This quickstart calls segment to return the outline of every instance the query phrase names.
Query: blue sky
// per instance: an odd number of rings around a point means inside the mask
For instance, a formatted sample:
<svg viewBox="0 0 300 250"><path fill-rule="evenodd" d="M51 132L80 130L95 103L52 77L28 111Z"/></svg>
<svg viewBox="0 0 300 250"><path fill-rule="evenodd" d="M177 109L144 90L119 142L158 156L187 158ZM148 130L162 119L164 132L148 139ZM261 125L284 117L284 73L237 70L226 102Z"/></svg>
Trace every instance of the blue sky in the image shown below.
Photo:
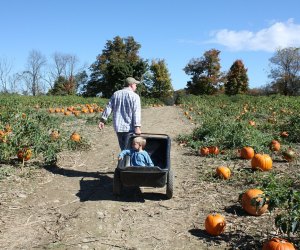
<svg viewBox="0 0 300 250"><path fill-rule="evenodd" d="M221 70L226 72L235 60L241 59L248 70L249 82L251 88L263 86L268 82L269 61L278 47L300 47L300 0L273 1L265 0L238 1L234 0L212 0L208 1L190 0L153 0L149 1L137 0L118 0L113 1L85 0L1 0L0 28L0 58L5 58L12 63L14 72L24 70L29 53L33 50L38 50L51 62L51 56L56 52L76 55L79 59L81 64L91 65L102 52L107 41L112 40L116 36L126 37L133 36L136 41L141 44L140 55L143 59L165 59L172 81L175 90L184 88L190 77L184 73L183 69L192 58L199 58L203 56L204 52L213 48L220 50Z"/></svg>

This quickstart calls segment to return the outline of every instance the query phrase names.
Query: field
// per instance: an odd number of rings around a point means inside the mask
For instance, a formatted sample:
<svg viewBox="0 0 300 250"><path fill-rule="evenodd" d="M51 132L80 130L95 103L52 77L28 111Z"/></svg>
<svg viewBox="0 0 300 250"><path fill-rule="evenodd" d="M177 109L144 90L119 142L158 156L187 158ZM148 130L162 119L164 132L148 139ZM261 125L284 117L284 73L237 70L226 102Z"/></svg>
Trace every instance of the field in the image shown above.
<svg viewBox="0 0 300 250"><path fill-rule="evenodd" d="M298 154L299 156L300 119L299 115L300 103L299 98L278 96L264 97L237 96L232 97L221 96L187 97L176 106L164 106L144 101L143 116L143 132L168 133L172 139L171 163L175 171L175 182L174 197L170 200L165 200L165 190L141 188L134 189L128 188L123 197L114 197L112 193L112 180L118 149L114 133L110 124L100 133L97 128L97 120L107 100L95 99L41 97L41 98L11 97L1 98L0 142L1 152L0 180L1 196L0 245L2 249L83 249L221 249L261 249L263 242L272 237L279 236L287 239L298 246L299 242L300 186ZM262 201L268 203L270 212L266 212L259 216L252 216L245 212L239 201L239 195L251 188L259 188L265 192ZM272 158L272 169L265 171L251 169L251 160L241 159L240 150L246 146L252 147L256 153L267 154ZM217 236L208 235L204 227L206 215L217 212L226 218L225 232ZM215 175L217 166L228 166L231 172L230 178L225 180ZM269 147L272 140L280 141L280 151L274 151ZM199 149L214 147L214 154L202 155ZM70 137L75 131L81 136L78 142ZM18 158L20 149L23 150L23 156ZM287 155L293 158L283 158Z"/></svg>

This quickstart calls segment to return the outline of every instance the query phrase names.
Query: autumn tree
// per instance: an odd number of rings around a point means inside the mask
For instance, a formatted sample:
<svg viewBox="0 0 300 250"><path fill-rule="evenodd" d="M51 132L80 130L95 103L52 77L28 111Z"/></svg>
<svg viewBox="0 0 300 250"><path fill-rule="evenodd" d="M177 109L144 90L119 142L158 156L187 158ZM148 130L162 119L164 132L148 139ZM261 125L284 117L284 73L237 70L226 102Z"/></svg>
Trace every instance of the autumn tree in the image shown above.
<svg viewBox="0 0 300 250"><path fill-rule="evenodd" d="M76 92L76 82L75 77L71 76L68 78L63 77L65 76L60 76L55 80L53 88L49 90L48 94L51 95L59 95L63 96L68 95L74 95Z"/></svg>
<svg viewBox="0 0 300 250"><path fill-rule="evenodd" d="M213 94L218 91L219 88L222 81L222 74L220 71L221 67L220 65L220 61L219 57L220 51L214 49L205 52L201 58L193 59L188 63L184 69L185 73L191 76L191 81L188 82L186 89L188 93L197 95L208 94Z"/></svg>
<svg viewBox="0 0 300 250"><path fill-rule="evenodd" d="M236 60L232 65L230 68L229 72L227 74L225 84L225 94L230 95L234 95L238 94L245 93L248 91L249 87L247 71L242 61L243 60Z"/></svg>
<svg viewBox="0 0 300 250"><path fill-rule="evenodd" d="M169 98L173 96L173 89L170 77L167 66L165 62L165 60L153 60L150 66L150 70L152 74L152 79L151 96L155 98L158 98L163 100Z"/></svg>
<svg viewBox="0 0 300 250"><path fill-rule="evenodd" d="M274 56L269 59L271 64L271 68L270 73L268 77L272 80L269 86L270 86L273 92L282 94L287 95L300 95L300 48L289 47L287 48L279 49L275 52Z"/></svg>
<svg viewBox="0 0 300 250"><path fill-rule="evenodd" d="M140 80L145 72L147 71L148 64L138 55L141 45L135 41L133 37L122 38L117 36L112 40L108 40L101 54L98 55L96 60L90 67L91 72L90 79L84 88L83 96L95 96L100 93L101 93L103 97L109 98L116 90L123 88L125 79L129 76L135 77L135 78Z"/></svg>

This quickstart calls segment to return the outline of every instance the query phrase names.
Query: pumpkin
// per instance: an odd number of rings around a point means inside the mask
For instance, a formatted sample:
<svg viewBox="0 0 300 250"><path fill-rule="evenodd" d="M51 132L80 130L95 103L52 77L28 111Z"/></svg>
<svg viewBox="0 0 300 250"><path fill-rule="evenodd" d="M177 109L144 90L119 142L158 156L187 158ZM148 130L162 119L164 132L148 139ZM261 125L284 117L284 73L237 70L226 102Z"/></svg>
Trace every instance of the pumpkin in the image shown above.
<svg viewBox="0 0 300 250"><path fill-rule="evenodd" d="M231 175L231 172L229 168L225 166L220 166L216 168L216 172L218 176L226 180L227 179L229 179Z"/></svg>
<svg viewBox="0 0 300 250"><path fill-rule="evenodd" d="M73 113L77 118L79 116L80 112L81 111L73 111Z"/></svg>
<svg viewBox="0 0 300 250"><path fill-rule="evenodd" d="M77 142L79 142L81 140L81 136L76 132L73 132L71 136L70 137L71 140Z"/></svg>
<svg viewBox="0 0 300 250"><path fill-rule="evenodd" d="M251 120L248 122L250 126L255 126L256 125L255 121Z"/></svg>
<svg viewBox="0 0 300 250"><path fill-rule="evenodd" d="M203 156L205 156L209 154L209 148L207 147L201 147L199 151L199 154Z"/></svg>
<svg viewBox="0 0 300 250"><path fill-rule="evenodd" d="M262 250L295 250L295 248L293 244L289 242L284 239L278 238L273 238L264 243Z"/></svg>
<svg viewBox="0 0 300 250"><path fill-rule="evenodd" d="M67 106L67 111L68 111L72 112L74 109L74 107L72 106L68 107Z"/></svg>
<svg viewBox="0 0 300 250"><path fill-rule="evenodd" d="M252 169L259 169L263 171L268 171L272 169L272 158L267 154L255 154L251 161L251 165Z"/></svg>
<svg viewBox="0 0 300 250"><path fill-rule="evenodd" d="M246 159L251 159L253 158L255 153L254 154L254 149L251 147L245 146L247 147L243 147L241 150L240 155L241 153L241 158Z"/></svg>
<svg viewBox="0 0 300 250"><path fill-rule="evenodd" d="M210 214L206 217L205 224L205 228L208 234L215 236L219 235L224 232L226 224L225 218L222 215L218 214Z"/></svg>
<svg viewBox="0 0 300 250"><path fill-rule="evenodd" d="M7 133L5 131L1 130L0 131L0 142L5 142L3 143L7 142Z"/></svg>
<svg viewBox="0 0 300 250"><path fill-rule="evenodd" d="M288 137L289 136L288 132L284 131L280 134L282 138L283 137Z"/></svg>
<svg viewBox="0 0 300 250"><path fill-rule="evenodd" d="M6 124L4 130L7 134L8 133L12 132L12 129L10 125L8 124Z"/></svg>
<svg viewBox="0 0 300 250"><path fill-rule="evenodd" d="M52 130L52 132L50 134L50 138L53 140L57 140L60 136L60 134L58 130Z"/></svg>
<svg viewBox="0 0 300 250"><path fill-rule="evenodd" d="M251 215L259 216L260 215L267 211L268 207L268 204L258 204L262 201L263 191L262 191L258 189L250 189L243 193L241 199L241 204L244 210ZM255 205L257 204L258 206Z"/></svg>
<svg viewBox="0 0 300 250"><path fill-rule="evenodd" d="M279 142L280 141L275 140L272 140L270 145L270 149L273 151L279 151L280 150L280 146L281 146Z"/></svg>
<svg viewBox="0 0 300 250"><path fill-rule="evenodd" d="M19 150L17 154L18 159L21 160L27 161L31 158L32 154L31 150L30 149L25 147L25 148Z"/></svg>
<svg viewBox="0 0 300 250"><path fill-rule="evenodd" d="M290 147L289 149L283 152L282 154L284 159L285 159L289 162L293 161L296 157L296 155L295 151L293 151Z"/></svg>
<svg viewBox="0 0 300 250"><path fill-rule="evenodd" d="M49 108L48 111L50 113L54 113L55 111L55 109L51 108Z"/></svg>
<svg viewBox="0 0 300 250"><path fill-rule="evenodd" d="M211 146L210 148L209 146L209 153L212 154L218 155L219 153L219 148L215 146Z"/></svg>

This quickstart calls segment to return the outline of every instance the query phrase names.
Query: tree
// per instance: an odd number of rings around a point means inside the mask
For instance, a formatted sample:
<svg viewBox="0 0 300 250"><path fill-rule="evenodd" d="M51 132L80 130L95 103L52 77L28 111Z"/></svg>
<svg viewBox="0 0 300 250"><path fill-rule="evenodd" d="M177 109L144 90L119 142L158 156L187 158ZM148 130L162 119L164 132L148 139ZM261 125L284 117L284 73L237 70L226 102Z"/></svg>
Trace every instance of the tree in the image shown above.
<svg viewBox="0 0 300 250"><path fill-rule="evenodd" d="M196 59L192 59L184 69L185 73L192 76L190 81L187 83L187 87L186 89L188 93L197 95L206 94L214 94L219 88L220 84L223 80L222 76L219 56L220 53L221 52L215 49L210 50L205 52L203 57Z"/></svg>
<svg viewBox="0 0 300 250"><path fill-rule="evenodd" d="M79 61L76 55L66 54L55 52L52 57L54 63L49 72L47 81L50 87L49 94L58 95L59 92L62 95L66 95L75 94L77 91L77 89L80 84L77 80L79 80L78 76L84 72L84 66L80 69L76 68ZM74 89L69 89L71 87Z"/></svg>
<svg viewBox="0 0 300 250"><path fill-rule="evenodd" d="M72 76L67 79L63 76L59 76L55 82L53 88L50 90L49 90L48 94L53 95L59 95L63 96L68 95L73 95L75 94L76 86L76 81L74 77L72 77Z"/></svg>
<svg viewBox="0 0 300 250"><path fill-rule="evenodd" d="M281 94L288 95L300 95L300 48L289 47L287 48L279 49L275 52L274 56L269 59L271 64L271 68L270 73L268 77L272 80L271 85L273 91Z"/></svg>
<svg viewBox="0 0 300 250"><path fill-rule="evenodd" d="M0 58L0 85L3 93L8 93L9 91L9 79L12 68L12 63L10 62L5 58Z"/></svg>
<svg viewBox="0 0 300 250"><path fill-rule="evenodd" d="M173 89L170 77L166 64L164 60L159 60L157 61L153 60L150 67L150 71L152 72L152 77L153 85L152 83L151 93L152 97L156 98L163 99L169 98L173 96Z"/></svg>
<svg viewBox="0 0 300 250"><path fill-rule="evenodd" d="M24 71L22 75L27 87L27 92L31 93L34 97L35 96L43 92L45 86L43 86L43 79L42 70L43 68L46 64L46 59L41 53L41 52L34 50L32 50L29 55L27 61L27 69Z"/></svg>
<svg viewBox="0 0 300 250"><path fill-rule="evenodd" d="M84 89L83 96L95 96L101 92L102 96L107 98L111 96L115 91L121 89L124 85L124 81L129 75L137 79L141 79L143 75L147 70L148 66L147 62L141 59L138 54L141 45L136 42L133 37L122 38L117 35L112 41L108 40L105 47L102 51L102 54L97 55L97 59L90 67L91 72L90 79Z"/></svg>
<svg viewBox="0 0 300 250"><path fill-rule="evenodd" d="M248 91L249 87L247 71L242 61L243 60L236 60L231 67L227 75L225 85L225 94L230 95L234 95L244 93Z"/></svg>

